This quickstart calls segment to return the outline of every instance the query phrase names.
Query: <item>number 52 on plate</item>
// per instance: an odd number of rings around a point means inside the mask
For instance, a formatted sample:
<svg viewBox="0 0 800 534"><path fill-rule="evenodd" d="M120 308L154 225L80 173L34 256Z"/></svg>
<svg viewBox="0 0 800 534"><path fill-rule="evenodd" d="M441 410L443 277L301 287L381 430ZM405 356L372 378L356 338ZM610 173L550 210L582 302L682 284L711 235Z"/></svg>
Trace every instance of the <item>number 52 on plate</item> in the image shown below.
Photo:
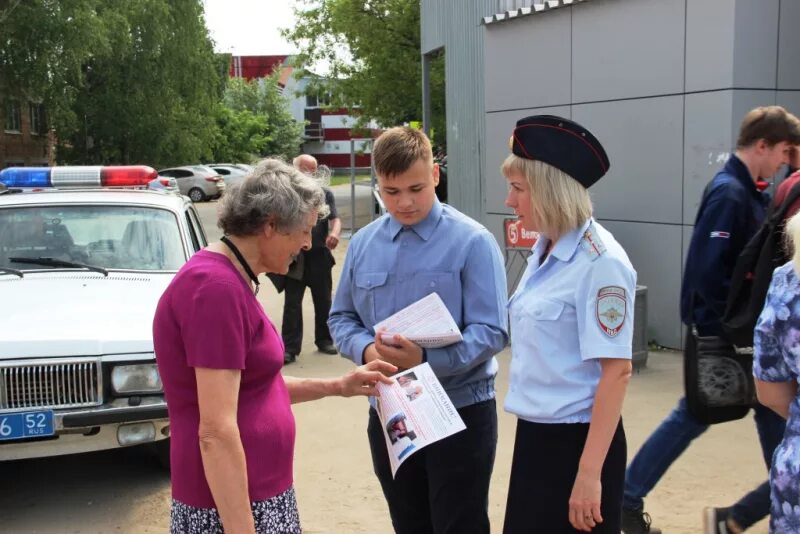
<svg viewBox="0 0 800 534"><path fill-rule="evenodd" d="M34 411L5 414L0 414L0 440L25 439L53 435L54 431L53 413L52 410L43 410L39 411Z"/></svg>

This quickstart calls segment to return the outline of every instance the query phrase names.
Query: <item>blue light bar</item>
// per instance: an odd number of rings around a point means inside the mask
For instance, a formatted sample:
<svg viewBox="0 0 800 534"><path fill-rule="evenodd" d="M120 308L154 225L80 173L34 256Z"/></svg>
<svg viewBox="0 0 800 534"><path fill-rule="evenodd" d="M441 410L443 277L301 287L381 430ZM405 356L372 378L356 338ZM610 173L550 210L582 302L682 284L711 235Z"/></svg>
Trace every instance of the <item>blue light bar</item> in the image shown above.
<svg viewBox="0 0 800 534"><path fill-rule="evenodd" d="M13 167L0 170L0 182L8 187L27 188L42 188L51 187L51 168L47 167Z"/></svg>
<svg viewBox="0 0 800 534"><path fill-rule="evenodd" d="M146 187L150 182L159 176L153 168L142 165L130 166L74 166L52 167L12 167L0 171L0 182L8 187L27 188L88 188L111 187Z"/></svg>

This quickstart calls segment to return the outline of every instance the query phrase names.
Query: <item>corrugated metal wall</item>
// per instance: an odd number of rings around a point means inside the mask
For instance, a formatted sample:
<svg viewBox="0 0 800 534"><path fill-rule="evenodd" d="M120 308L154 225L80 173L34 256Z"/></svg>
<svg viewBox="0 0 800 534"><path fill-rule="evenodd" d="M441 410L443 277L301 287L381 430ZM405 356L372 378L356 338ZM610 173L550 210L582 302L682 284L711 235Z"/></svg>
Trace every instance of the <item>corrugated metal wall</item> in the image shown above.
<svg viewBox="0 0 800 534"><path fill-rule="evenodd" d="M421 41L423 55L443 48L445 54L448 167L448 202L477 220L484 220L484 148L482 144L485 134L484 87L483 79L484 65L483 39L484 29L480 24L482 17L495 13L495 0L421 0Z"/></svg>

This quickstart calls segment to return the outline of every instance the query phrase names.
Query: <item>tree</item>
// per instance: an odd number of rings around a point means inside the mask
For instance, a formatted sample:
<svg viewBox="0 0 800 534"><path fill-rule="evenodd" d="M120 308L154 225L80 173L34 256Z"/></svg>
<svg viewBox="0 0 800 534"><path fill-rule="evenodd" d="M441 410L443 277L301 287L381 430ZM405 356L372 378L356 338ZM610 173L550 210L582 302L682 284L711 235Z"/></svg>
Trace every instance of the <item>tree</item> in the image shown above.
<svg viewBox="0 0 800 534"><path fill-rule="evenodd" d="M99 1L95 12L105 29L108 48L92 53L82 66L83 83L78 86L73 107L78 127L68 135L58 132L60 160L71 163L96 164L116 164L143 163L158 167L198 162L211 157L211 147L216 134L215 116L221 95L219 59L215 56L205 23L201 0L131 0L121 2Z"/></svg>
<svg viewBox="0 0 800 534"><path fill-rule="evenodd" d="M333 107L349 107L356 103L360 109L361 121L376 120L380 125L389 126L422 120L420 20L420 0L295 0L295 28L283 30L283 35L299 49L295 62L299 76L306 76L317 64L326 63L330 66L330 73L324 80L310 86L311 91L324 90L331 93ZM431 84L432 88L432 124L435 131L444 132L444 59L441 55L432 62Z"/></svg>
<svg viewBox="0 0 800 534"><path fill-rule="evenodd" d="M83 85L84 74L82 67L91 56L109 53L109 42L105 27L98 13L100 0L0 0L0 96L43 102L47 110L49 125L58 131L69 133L77 127L78 122L72 107L77 90Z"/></svg>
<svg viewBox="0 0 800 534"><path fill-rule="evenodd" d="M271 156L288 159L298 154L303 140L303 125L295 121L288 109L288 101L283 97L278 82L281 73L277 70L271 76L250 82L240 78L229 79L222 100L222 109L218 117L218 125L220 130L214 150L214 158L218 161L247 161L255 158Z"/></svg>

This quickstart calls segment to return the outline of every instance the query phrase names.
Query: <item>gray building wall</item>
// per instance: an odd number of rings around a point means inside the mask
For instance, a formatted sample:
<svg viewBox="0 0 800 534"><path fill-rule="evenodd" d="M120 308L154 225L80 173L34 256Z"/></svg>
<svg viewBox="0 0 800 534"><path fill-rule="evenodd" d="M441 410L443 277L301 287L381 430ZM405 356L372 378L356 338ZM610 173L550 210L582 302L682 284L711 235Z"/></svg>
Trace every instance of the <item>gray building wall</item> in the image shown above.
<svg viewBox="0 0 800 534"><path fill-rule="evenodd" d="M648 286L648 338L667 346L680 347L682 330L678 309L682 268L702 190L731 152L741 119L748 110L759 105L779 104L800 115L800 70L792 63L800 48L800 2L792 0L588 0L581 3L485 25L484 62L485 155L469 156L468 165L479 165L483 159L484 220L503 245L502 220L511 213L504 205L506 187L497 168L508 153L508 140L515 121L525 115L551 113L573 118L591 130L603 142L612 163L608 175L591 189L596 217L613 233L627 251L639 275L639 283ZM509 280L513 283L525 263L517 259L509 267ZM463 196L453 196L456 207Z"/></svg>
<svg viewBox="0 0 800 534"><path fill-rule="evenodd" d="M483 74L484 70L483 36L482 17L493 12L495 8L495 0L421 0L421 46L423 55L443 49L445 60L448 166L448 202L475 219L485 221L485 180L483 175L485 147L485 122Z"/></svg>

